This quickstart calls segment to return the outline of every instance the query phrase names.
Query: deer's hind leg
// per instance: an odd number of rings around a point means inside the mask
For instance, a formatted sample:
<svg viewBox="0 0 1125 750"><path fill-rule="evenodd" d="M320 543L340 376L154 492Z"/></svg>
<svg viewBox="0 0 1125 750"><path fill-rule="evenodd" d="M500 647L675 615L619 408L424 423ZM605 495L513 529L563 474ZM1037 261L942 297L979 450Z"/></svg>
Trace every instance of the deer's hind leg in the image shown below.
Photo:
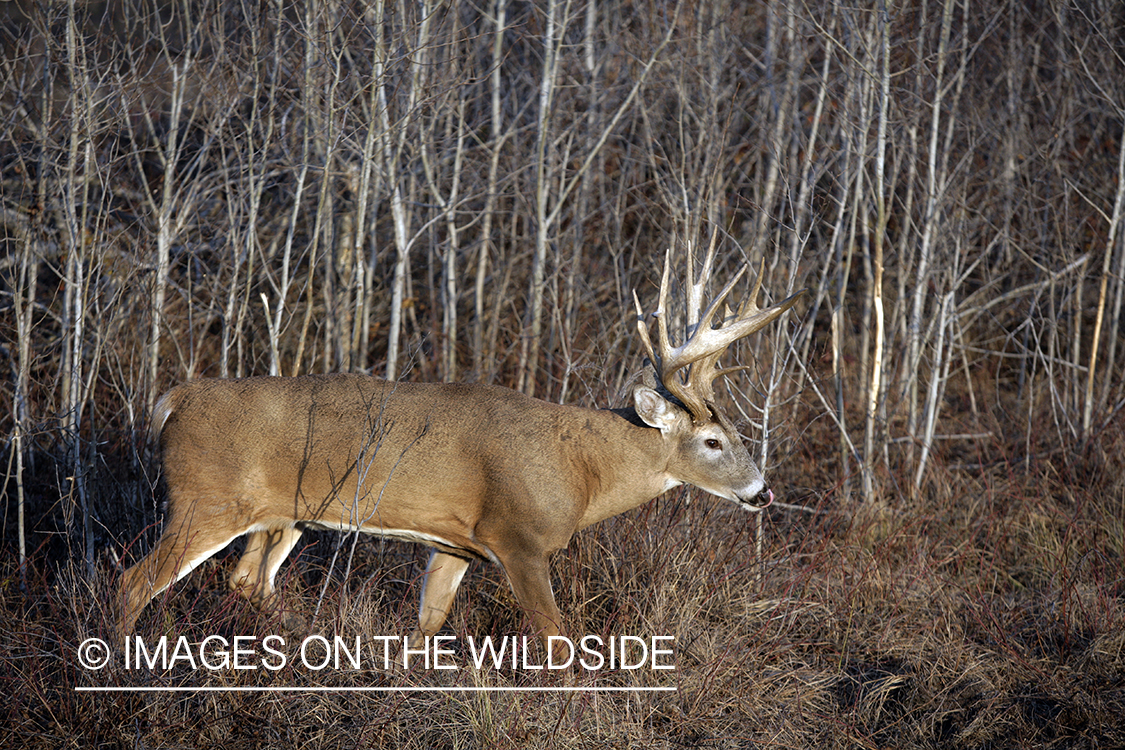
<svg viewBox="0 0 1125 750"><path fill-rule="evenodd" d="M132 631L139 616L148 602L245 532L246 528L233 528L225 523L220 523L194 508L184 517L173 513L156 546L143 558L124 573L121 586L123 598L121 615L118 624L119 634L123 637Z"/></svg>
<svg viewBox="0 0 1125 750"><path fill-rule="evenodd" d="M274 588L274 579L279 568L298 541L302 533L300 528L289 526L252 531L248 536L245 550L229 579L229 587L247 599L258 609L265 612L274 612L280 609L280 598ZM290 630L303 630L306 624L297 614L283 612L283 625Z"/></svg>

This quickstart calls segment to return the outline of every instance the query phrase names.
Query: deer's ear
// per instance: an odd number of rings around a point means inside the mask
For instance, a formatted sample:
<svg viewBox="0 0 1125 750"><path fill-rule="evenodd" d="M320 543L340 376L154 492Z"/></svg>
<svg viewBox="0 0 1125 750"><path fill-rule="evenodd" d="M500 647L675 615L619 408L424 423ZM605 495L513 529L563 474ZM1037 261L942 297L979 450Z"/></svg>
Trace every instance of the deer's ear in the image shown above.
<svg viewBox="0 0 1125 750"><path fill-rule="evenodd" d="M644 423L665 432L671 429L683 415L679 410L666 400L656 391L648 387L638 386L634 391L634 403L636 412Z"/></svg>

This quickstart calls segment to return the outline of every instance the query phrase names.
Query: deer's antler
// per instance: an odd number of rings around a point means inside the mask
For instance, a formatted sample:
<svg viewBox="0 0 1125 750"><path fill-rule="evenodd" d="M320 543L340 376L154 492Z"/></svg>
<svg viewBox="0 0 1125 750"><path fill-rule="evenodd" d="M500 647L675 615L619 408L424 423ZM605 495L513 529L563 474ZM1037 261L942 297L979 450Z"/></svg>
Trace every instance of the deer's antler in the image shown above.
<svg viewBox="0 0 1125 750"><path fill-rule="evenodd" d="M694 258L690 246L687 255L687 282L686 295L687 339L676 347L669 339L667 318L671 248L666 251L657 309L649 314L645 314L634 289L638 330L649 358L663 387L687 408L696 422L700 423L711 419L710 403L714 401L713 381L720 376L740 370L746 367L718 368L718 360L732 343L761 329L787 311L806 290L798 292L779 303L763 309L757 305L764 268L764 259L750 295L734 310L724 303L735 285L748 269L748 264L742 267L704 310L702 306L703 292L710 279L717 241L717 231L712 237L698 280L693 279ZM651 338L648 320L650 316L656 318L658 335L655 347ZM722 305L725 309L720 317L719 310Z"/></svg>

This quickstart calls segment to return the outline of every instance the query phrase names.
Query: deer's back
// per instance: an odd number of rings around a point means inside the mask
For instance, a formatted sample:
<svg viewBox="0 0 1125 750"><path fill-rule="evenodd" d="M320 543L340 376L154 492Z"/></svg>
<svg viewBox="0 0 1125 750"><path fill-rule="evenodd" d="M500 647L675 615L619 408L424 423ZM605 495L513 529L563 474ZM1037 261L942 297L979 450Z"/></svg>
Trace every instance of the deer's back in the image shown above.
<svg viewBox="0 0 1125 750"><path fill-rule="evenodd" d="M550 496L581 489L568 464L567 445L581 429L581 414L598 412L548 404L501 387L469 384L394 383L367 376L343 374L291 378L201 379L175 387L160 400L154 422L160 427L165 471L171 495L190 495L231 503L233 512L269 514L321 515L334 508L332 498L354 504L367 514L377 508L384 525L405 525L428 508L444 508L451 521L472 525L472 516L490 508L500 513L516 498L541 493ZM260 501L264 495L283 505L263 508Z"/></svg>

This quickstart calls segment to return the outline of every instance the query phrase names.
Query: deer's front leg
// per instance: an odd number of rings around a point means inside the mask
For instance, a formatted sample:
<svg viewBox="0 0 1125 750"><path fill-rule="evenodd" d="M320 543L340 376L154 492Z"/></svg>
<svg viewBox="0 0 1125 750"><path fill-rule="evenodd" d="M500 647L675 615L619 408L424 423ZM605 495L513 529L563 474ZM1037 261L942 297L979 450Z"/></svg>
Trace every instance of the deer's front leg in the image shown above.
<svg viewBox="0 0 1125 750"><path fill-rule="evenodd" d="M425 638L433 635L438 632L444 623L452 606L453 599L471 560L436 550L431 551L420 599L418 628L410 636L409 647L416 650L423 646Z"/></svg>
<svg viewBox="0 0 1125 750"><path fill-rule="evenodd" d="M526 615L530 618L535 633L545 645L549 637L560 635L561 617L554 596L550 581L549 570L549 563L546 556L536 555L505 561L505 569L513 590Z"/></svg>

